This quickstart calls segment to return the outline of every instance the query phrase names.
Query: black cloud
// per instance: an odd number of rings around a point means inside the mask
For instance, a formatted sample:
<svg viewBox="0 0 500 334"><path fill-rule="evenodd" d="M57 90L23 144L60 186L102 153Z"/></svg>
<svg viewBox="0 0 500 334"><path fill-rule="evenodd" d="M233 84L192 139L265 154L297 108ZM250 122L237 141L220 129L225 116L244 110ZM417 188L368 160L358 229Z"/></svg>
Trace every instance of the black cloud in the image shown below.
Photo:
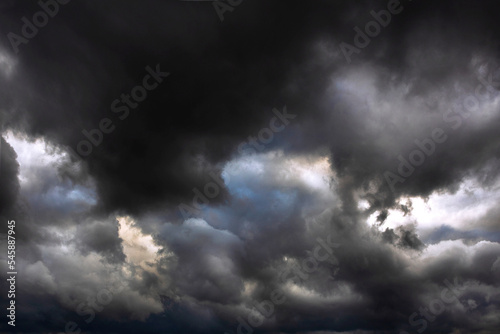
<svg viewBox="0 0 500 334"><path fill-rule="evenodd" d="M495 333L500 329L498 287L500 255L497 208L494 203L499 181L499 114L498 5L496 1L401 1L402 10L348 62L339 46L342 42L355 45L356 26L363 30L376 11L385 10L391 1L244 1L225 13L222 23L211 1L119 1L59 3L59 12L15 53L6 34L21 33L24 15L29 19L41 8L37 2L3 1L1 6L0 91L2 126L0 173L0 219L17 219L19 254L19 320L21 331L47 333L61 330L72 320L86 333L148 332L189 333L236 332L244 319L277 288L286 299L254 332L279 333L396 333L418 329L409 319L415 312L423 325L421 309L440 299L449 281L460 278L464 284L435 320L425 320L427 333ZM276 109L296 116L255 154L242 155L238 147L270 125ZM437 203L462 225L450 226L436 218L431 228L422 229L419 220L431 212L419 213L414 199L428 200L441 196L455 203ZM337 247L334 255L295 283L282 278L312 259L318 246L328 241ZM179 213L178 204L192 205L194 196L215 178L225 185L188 220ZM106 289L112 292L111 301L87 324L84 306ZM137 105L125 100L135 87L153 85L155 69L166 73ZM78 158L78 144L88 139L82 131L94 131L96 144L89 155ZM43 140L46 162L35 151L36 140ZM476 202L461 198L464 186Z"/></svg>

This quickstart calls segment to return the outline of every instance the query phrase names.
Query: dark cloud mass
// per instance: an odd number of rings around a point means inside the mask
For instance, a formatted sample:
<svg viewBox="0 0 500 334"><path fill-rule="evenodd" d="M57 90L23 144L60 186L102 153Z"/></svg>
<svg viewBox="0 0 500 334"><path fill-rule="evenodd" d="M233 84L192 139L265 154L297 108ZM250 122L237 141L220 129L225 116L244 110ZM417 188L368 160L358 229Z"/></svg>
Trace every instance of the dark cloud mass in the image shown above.
<svg viewBox="0 0 500 334"><path fill-rule="evenodd" d="M500 230L498 202L500 198L500 112L499 4L495 1L396 0L330 1L221 0L211 1L51 0L29 1L0 0L0 117L1 130L0 163L1 272L9 272L7 248L8 221L15 220L16 256L16 327L4 313L0 333L139 333L456 334L497 334L500 329ZM3 310L11 303L5 278L0 291Z"/></svg>
<svg viewBox="0 0 500 334"><path fill-rule="evenodd" d="M19 182L17 177L19 168L19 165L16 160L17 156L11 145L8 144L2 136L0 144L0 160L0 176L2 180L2 190L0 194L0 214L3 218L15 204L19 190Z"/></svg>

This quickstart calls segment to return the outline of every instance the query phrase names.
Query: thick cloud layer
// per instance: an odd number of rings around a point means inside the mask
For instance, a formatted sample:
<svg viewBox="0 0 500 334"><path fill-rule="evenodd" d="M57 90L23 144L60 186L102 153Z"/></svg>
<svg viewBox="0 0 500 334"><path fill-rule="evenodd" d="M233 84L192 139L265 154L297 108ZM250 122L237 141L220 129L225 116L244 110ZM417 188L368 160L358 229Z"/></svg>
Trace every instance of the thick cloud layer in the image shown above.
<svg viewBox="0 0 500 334"><path fill-rule="evenodd" d="M495 2L419 1L222 1L69 1L3 2L0 11L0 29L5 37L0 45L0 91L2 132L0 158L0 219L16 221L17 275L17 327L1 323L1 332L164 333L413 333L494 334L500 329L500 276L499 179L500 67L497 51L499 5ZM45 15L48 23L28 28L44 6L53 15ZM0 270L7 272L7 254L2 252Z"/></svg>

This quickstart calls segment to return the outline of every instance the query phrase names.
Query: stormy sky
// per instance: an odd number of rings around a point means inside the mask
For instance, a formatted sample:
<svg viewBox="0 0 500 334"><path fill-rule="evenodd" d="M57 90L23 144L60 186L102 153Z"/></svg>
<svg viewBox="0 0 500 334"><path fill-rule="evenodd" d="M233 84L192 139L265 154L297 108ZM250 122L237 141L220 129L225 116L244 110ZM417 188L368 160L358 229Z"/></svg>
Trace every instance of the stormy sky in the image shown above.
<svg viewBox="0 0 500 334"><path fill-rule="evenodd" d="M0 214L2 333L112 333L427 334L497 334L500 330L500 22L499 1L391 0L318 0L304 1L250 0L185 1L169 0L50 0L30 1L0 0ZM15 327L8 323L7 244L8 222L15 220L16 259Z"/></svg>

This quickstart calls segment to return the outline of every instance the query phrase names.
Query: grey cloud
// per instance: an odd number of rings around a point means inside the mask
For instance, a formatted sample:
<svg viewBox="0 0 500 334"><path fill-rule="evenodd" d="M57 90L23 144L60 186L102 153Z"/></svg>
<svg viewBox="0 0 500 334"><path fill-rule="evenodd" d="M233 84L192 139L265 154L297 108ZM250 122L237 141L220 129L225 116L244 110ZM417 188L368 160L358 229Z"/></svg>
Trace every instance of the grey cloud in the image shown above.
<svg viewBox="0 0 500 334"><path fill-rule="evenodd" d="M497 209L489 208L465 229L436 225L422 237L417 226L385 227L393 209L409 217L415 204L402 199L454 193L466 179L475 181L478 193L498 181L498 71L495 64L499 4L491 0L476 4L452 1L402 1L403 11L347 65L337 45L354 41L354 29L373 19L369 11L385 9L388 1L289 1L244 1L221 23L210 2L148 1L69 2L15 57L4 39L0 52L16 59L12 74L0 77L3 128L23 134L30 140L43 137L50 145L49 155L74 150L85 137L81 130L97 129L102 118L110 118L115 126L83 161L60 160L53 165L28 168L29 182L19 183L19 162L12 147L2 137L0 214L19 219L20 268L28 275L20 280L19 315L27 331L43 333L61 331L68 320L76 320L84 331L99 333L126 332L218 333L238 328L238 317L247 318L255 303L268 299L273 288L282 288L287 299L255 333L396 333L416 330L407 319L440 295L446 281L459 277L469 283L425 331L432 332L492 333L499 328ZM219 196L203 207L198 218L185 220L178 214L178 204L193 202L193 188L203 188L213 172L224 177L230 165L246 157L249 165L234 172ZM298 117L259 154L240 157L237 146L268 125L273 109L284 105ZM302 263L328 234L341 246L334 252L338 263L321 263L316 271L298 284L284 283L280 277L291 263ZM119 237L115 217L128 216L159 251L143 264L127 262L124 240ZM447 138L424 153L425 162L391 190L384 175L388 170L398 176L399 156L409 161L411 155L439 127ZM302 165L324 156L331 163L331 173L319 189L283 171L296 159ZM126 285L89 325L77 313L78 304L121 281ZM120 97L142 83L149 65L171 74L135 108ZM19 31L22 18L40 9L36 3L3 2L0 31ZM480 91L478 111L467 113L462 105L486 79L494 82ZM131 113L122 121L110 105L116 100ZM377 226L368 226L367 218L377 211Z"/></svg>

